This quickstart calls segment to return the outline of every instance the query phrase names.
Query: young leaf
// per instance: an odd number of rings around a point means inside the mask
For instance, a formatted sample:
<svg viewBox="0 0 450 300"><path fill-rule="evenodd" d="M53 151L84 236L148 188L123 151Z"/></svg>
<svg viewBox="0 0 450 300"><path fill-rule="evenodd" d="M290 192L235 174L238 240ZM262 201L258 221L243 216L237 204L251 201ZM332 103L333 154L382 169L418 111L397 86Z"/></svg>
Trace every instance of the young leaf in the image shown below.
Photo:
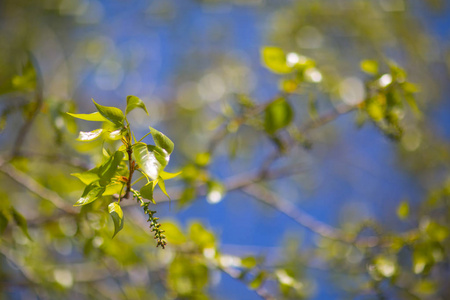
<svg viewBox="0 0 450 300"><path fill-rule="evenodd" d="M128 96L127 97L127 101L126 114L127 114L131 111L136 108L140 108L144 110L147 114L148 116L148 112L144 103L141 99L135 96L130 95Z"/></svg>
<svg viewBox="0 0 450 300"><path fill-rule="evenodd" d="M124 134L127 131L122 129L118 129L113 131L108 131L106 136L107 136L108 139L113 140L117 140L121 139Z"/></svg>
<svg viewBox="0 0 450 300"><path fill-rule="evenodd" d="M116 172L118 167L124 156L124 153L120 151L116 151L113 156L110 157L107 162L100 167L98 173L100 180L99 182L101 186L106 186L111 180L114 176Z"/></svg>
<svg viewBox="0 0 450 300"><path fill-rule="evenodd" d="M378 72L378 64L376 61L372 60L363 60L362 62L361 60L360 66L361 70L367 73L372 75L376 75Z"/></svg>
<svg viewBox="0 0 450 300"><path fill-rule="evenodd" d="M285 127L291 123L294 117L294 112L290 104L283 98L279 98L267 106L265 113L264 127L267 133L272 134L281 129Z"/></svg>
<svg viewBox="0 0 450 300"><path fill-rule="evenodd" d="M86 187L80 199L73 205L76 206L80 206L85 205L94 201L100 197L101 197L104 191L105 191L105 187L98 186L96 181L87 186Z"/></svg>
<svg viewBox="0 0 450 300"><path fill-rule="evenodd" d="M91 121L97 121L101 122L108 121L107 119L102 116L99 112L95 112L90 114L78 114L68 113L67 111L67 114L73 117L84 120Z"/></svg>
<svg viewBox="0 0 450 300"><path fill-rule="evenodd" d="M111 196L109 195L119 194L122 189L122 186L125 184L121 182L115 182L109 184L105 187L105 191L103 192L102 196Z"/></svg>
<svg viewBox="0 0 450 300"><path fill-rule="evenodd" d="M165 150L170 154L173 152L174 147L174 143L165 135L159 131L151 127L149 127L150 131L155 143L155 145Z"/></svg>
<svg viewBox="0 0 450 300"><path fill-rule="evenodd" d="M93 182L97 181L100 179L98 175L98 167L97 167L82 173L72 173L71 175L76 177L81 180L84 184L88 185L92 183Z"/></svg>
<svg viewBox="0 0 450 300"><path fill-rule="evenodd" d="M176 177L182 173L182 171L175 173L171 173L164 171L163 170L160 174L160 178L162 178L164 180L168 180L173 178Z"/></svg>
<svg viewBox="0 0 450 300"><path fill-rule="evenodd" d="M93 102L95 105L99 113L105 118L109 121L113 123L116 127L122 127L125 117L122 111L119 109L115 107L110 107L104 106L97 104L93 99Z"/></svg>
<svg viewBox="0 0 450 300"><path fill-rule="evenodd" d="M166 189L164 180L160 177L159 176L158 185L162 191L168 198L170 201L170 197L167 192Z"/></svg>
<svg viewBox="0 0 450 300"><path fill-rule="evenodd" d="M117 202L113 202L109 204L108 209L113 221L115 230L114 231L113 238L121 229L122 231L124 221L123 220L123 212L120 206Z"/></svg>
<svg viewBox="0 0 450 300"><path fill-rule="evenodd" d="M133 145L133 153L135 160L143 171L153 180L157 179L160 173L165 167L169 161L169 157L166 152L166 151L156 146L148 145L144 143L140 142Z"/></svg>
<svg viewBox="0 0 450 300"><path fill-rule="evenodd" d="M80 131L77 140L80 141L90 141L94 140L100 136L103 131L103 129L98 129L88 132L86 132Z"/></svg>
<svg viewBox="0 0 450 300"><path fill-rule="evenodd" d="M409 215L409 203L406 201L402 201L398 207L397 210L397 216L402 220L406 219Z"/></svg>
<svg viewBox="0 0 450 300"><path fill-rule="evenodd" d="M12 207L11 208L11 213L13 218L15 222L20 228L25 235L29 240L33 240L32 239L28 232L27 223L26 219L16 210Z"/></svg>
<svg viewBox="0 0 450 300"><path fill-rule="evenodd" d="M264 47L261 51L261 55L264 66L270 70L275 73L284 74L289 73L293 71L293 67L288 65L286 59L286 55L282 49L275 47Z"/></svg>
<svg viewBox="0 0 450 300"><path fill-rule="evenodd" d="M154 185L153 181L148 183L140 189L140 192L143 198L150 200L155 204L157 204L156 203L153 198L153 193Z"/></svg>

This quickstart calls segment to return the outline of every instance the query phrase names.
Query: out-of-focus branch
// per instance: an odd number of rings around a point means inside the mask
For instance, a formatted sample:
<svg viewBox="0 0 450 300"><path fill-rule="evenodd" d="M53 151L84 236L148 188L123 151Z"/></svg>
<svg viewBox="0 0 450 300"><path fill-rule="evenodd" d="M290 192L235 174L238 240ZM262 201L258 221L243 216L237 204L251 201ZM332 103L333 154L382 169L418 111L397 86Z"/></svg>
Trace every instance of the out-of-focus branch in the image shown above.
<svg viewBox="0 0 450 300"><path fill-rule="evenodd" d="M31 177L21 171L6 163L0 158L0 172L3 173L16 182L24 187L31 192L44 199L46 199L53 203L56 207L68 213L76 213L75 209L70 205L66 203L66 201L55 192L45 187L39 183Z"/></svg>
<svg viewBox="0 0 450 300"><path fill-rule="evenodd" d="M358 238L345 233L341 230L324 223L316 219L303 211L289 201L283 199L275 195L270 191L259 186L255 185L250 185L242 188L243 192L251 196L265 204L277 210L296 222L298 224L323 237L340 241L362 247L367 247L388 246L392 244L392 240L387 236L382 238L377 236L362 237ZM400 236L409 239L413 239L417 234L417 230L414 229L400 234Z"/></svg>
<svg viewBox="0 0 450 300"><path fill-rule="evenodd" d="M32 111L30 113L21 128L20 128L13 146L12 151L12 157L19 155L23 144L24 143L28 133L31 128L34 121L36 117L40 111L43 104L43 87L42 76L40 72L39 66L36 60L33 55L29 52L29 58L33 61L33 65L36 75L35 101L35 104Z"/></svg>
<svg viewBox="0 0 450 300"><path fill-rule="evenodd" d="M242 282L244 283L240 277L241 273L240 271L227 267L216 265L216 268L229 276L237 281ZM276 300L276 298L269 293L268 293L266 289L262 288L259 288L254 290L257 295L261 298L267 300Z"/></svg>
<svg viewBox="0 0 450 300"><path fill-rule="evenodd" d="M321 222L308 214L299 209L292 203L275 196L272 192L256 185L252 185L242 188L243 192L255 198L265 204L274 208L299 224L324 237L332 239L343 240L347 239L346 235L340 230Z"/></svg>

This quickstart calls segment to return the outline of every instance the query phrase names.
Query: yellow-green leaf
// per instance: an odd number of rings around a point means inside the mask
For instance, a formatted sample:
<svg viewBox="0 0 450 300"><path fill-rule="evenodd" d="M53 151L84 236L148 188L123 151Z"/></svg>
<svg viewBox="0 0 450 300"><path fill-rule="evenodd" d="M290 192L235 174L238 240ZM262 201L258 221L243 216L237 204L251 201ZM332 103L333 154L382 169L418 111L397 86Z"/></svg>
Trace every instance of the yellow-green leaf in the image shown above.
<svg viewBox="0 0 450 300"><path fill-rule="evenodd" d="M164 171L163 170L160 174L160 177L164 180L168 180L176 177L182 173L182 171L175 173L171 173Z"/></svg>
<svg viewBox="0 0 450 300"><path fill-rule="evenodd" d="M84 120L91 121L97 121L101 122L108 121L107 119L102 116L99 112L95 112L90 114L78 114L68 113L67 111L67 114L73 117Z"/></svg>
<svg viewBox="0 0 450 300"><path fill-rule="evenodd" d="M110 214L114 224L114 232L113 237L121 230L122 230L124 222L123 217L123 212L120 206L117 202L113 202L109 204L108 208L109 214Z"/></svg>
<svg viewBox="0 0 450 300"><path fill-rule="evenodd" d="M286 59L286 55L283 50L277 47L264 47L261 51L262 62L264 66L270 70L275 73L284 74L292 72L294 68L288 65Z"/></svg>
<svg viewBox="0 0 450 300"><path fill-rule="evenodd" d="M376 61L372 60L363 60L362 62L361 60L360 66L361 70L367 73L372 75L376 75L378 72L378 64Z"/></svg>
<svg viewBox="0 0 450 300"><path fill-rule="evenodd" d="M402 201L398 207L397 210L397 216L402 220L406 219L409 215L409 205L407 201Z"/></svg>
<svg viewBox="0 0 450 300"><path fill-rule="evenodd" d="M279 98L267 106L265 113L264 128L269 134L273 134L277 131L285 127L291 123L294 117L294 112L290 104L283 98Z"/></svg>

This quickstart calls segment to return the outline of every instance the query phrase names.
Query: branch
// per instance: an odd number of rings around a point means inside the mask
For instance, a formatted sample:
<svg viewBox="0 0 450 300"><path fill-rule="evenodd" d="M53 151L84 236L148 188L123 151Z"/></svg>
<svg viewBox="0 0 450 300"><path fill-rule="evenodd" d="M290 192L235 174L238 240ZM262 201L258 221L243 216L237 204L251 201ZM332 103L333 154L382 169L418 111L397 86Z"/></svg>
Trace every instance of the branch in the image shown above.
<svg viewBox="0 0 450 300"><path fill-rule="evenodd" d="M42 76L40 72L39 66L36 60L33 55L29 52L29 57L33 62L33 66L36 74L35 105L33 110L25 121L21 128L20 128L13 146L12 151L12 157L16 156L20 154L20 150L33 123L43 104L43 89Z"/></svg>
<svg viewBox="0 0 450 300"><path fill-rule="evenodd" d="M24 173L7 164L0 158L0 172L5 174L13 180L41 198L46 199L53 203L56 207L68 213L74 213L76 212L72 206L67 204L66 201L55 192L45 187L39 183L31 177Z"/></svg>

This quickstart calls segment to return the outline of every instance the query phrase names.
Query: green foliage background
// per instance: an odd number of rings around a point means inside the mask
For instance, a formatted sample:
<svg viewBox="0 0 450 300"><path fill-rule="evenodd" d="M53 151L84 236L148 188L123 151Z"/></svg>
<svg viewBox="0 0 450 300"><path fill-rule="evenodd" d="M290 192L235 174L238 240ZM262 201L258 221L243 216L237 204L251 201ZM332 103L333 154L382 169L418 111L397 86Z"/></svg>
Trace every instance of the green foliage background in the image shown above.
<svg viewBox="0 0 450 300"><path fill-rule="evenodd" d="M449 198L450 194L448 137L441 131L449 122L435 117L448 106L449 56L448 45L428 30L424 20L445 13L445 1L361 0L270 1L254 0L226 1L114 1L109 5L135 6L143 22L150 19L176 32L183 26L183 12L195 7L198 19L216 11L251 11L259 17L263 39L257 59L235 50L231 44L233 33L219 27L182 34L190 42L172 65L169 83L154 88L165 91L159 99L145 94L131 96L132 92L102 100L84 81L94 80L100 90L115 90L114 81L125 78L131 88L138 80L134 72L142 62L141 55L153 51L131 43L125 51L101 33L101 18L109 18L102 2L62 0L5 0L0 3L0 241L0 299L194 299L262 298L267 299L349 298L362 299L449 299ZM363 140L362 160L380 159L376 162L409 179L408 191L416 193L412 199L385 197L386 193L399 194L395 183L373 184L369 170L361 181L350 173L346 161L338 174L354 188L367 191L368 201L376 201L376 213L344 213L351 201L342 200L342 211L334 211L328 221L307 212L314 204L303 202L299 195L314 195L330 187L314 182L328 158L341 159L343 150L355 165L359 159L351 150ZM275 221L264 235L276 234L281 242L272 248L247 245L226 245L208 223L193 219L181 226L175 217L204 199L212 205L222 201L233 201L233 212L261 214L264 219L271 210L294 222L297 230L286 232ZM230 277L244 292L237 295L219 288L217 276ZM133 163L150 179L137 182L134 189L127 187ZM76 114L88 114L98 109L100 114L77 117L97 122L96 128L72 117ZM159 164L156 178L145 165L151 158ZM377 156L371 151L382 144L392 156ZM334 196L317 204L319 210L333 207ZM245 223L236 224L235 215L228 216L230 228L246 229ZM371 139L356 138L361 131ZM130 155L131 144L140 152ZM91 97L104 106L89 102ZM158 183L160 191L152 191ZM257 206L248 205L254 199Z"/></svg>

